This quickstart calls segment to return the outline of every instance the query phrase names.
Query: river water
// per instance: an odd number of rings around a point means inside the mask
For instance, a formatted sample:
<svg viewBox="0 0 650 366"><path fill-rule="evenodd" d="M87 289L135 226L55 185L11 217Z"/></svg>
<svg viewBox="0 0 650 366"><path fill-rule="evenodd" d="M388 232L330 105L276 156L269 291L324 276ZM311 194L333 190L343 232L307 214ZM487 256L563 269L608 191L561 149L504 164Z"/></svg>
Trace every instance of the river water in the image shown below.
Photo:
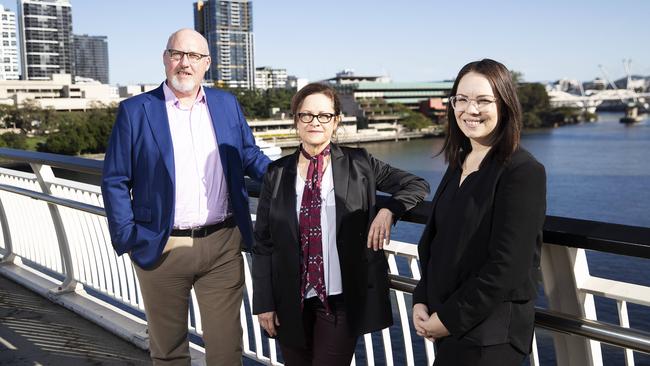
<svg viewBox="0 0 650 366"><path fill-rule="evenodd" d="M548 183L547 190L547 215L553 215L637 226L650 227L650 118L631 126L622 124L618 120L621 115L616 113L602 113L596 123L587 123L552 129L524 132L521 145L527 149L546 167ZM377 158L427 179L432 188L431 198L444 173L446 165L442 156L435 156L442 146L443 138L414 140L407 142L386 142L362 145ZM587 251L591 275L650 286L650 260ZM650 332L650 312L647 307L628 304L631 327ZM422 225L399 223L392 238L416 244L422 230ZM597 297L596 304L598 319L618 324L616 302ZM543 365L552 365L554 358L551 342L546 332L538 332L540 347L540 358ZM604 365L624 365L622 350L604 345ZM635 354L636 365L650 365L650 356ZM541 298L540 305L544 305L545 300Z"/></svg>

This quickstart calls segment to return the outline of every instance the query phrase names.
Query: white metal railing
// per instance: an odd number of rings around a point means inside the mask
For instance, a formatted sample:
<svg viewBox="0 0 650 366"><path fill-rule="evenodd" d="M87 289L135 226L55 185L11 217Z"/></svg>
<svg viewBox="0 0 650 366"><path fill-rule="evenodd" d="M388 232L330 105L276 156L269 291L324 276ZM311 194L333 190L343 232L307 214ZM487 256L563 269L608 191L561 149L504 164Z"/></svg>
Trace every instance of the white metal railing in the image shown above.
<svg viewBox="0 0 650 366"><path fill-rule="evenodd" d="M136 310L142 315L144 308L136 274L128 256L117 256L111 247L106 218L96 213L85 212L75 208L56 205L0 189L0 201L5 209L1 216L6 218L12 248L9 253L4 240L1 247L6 258L8 253L15 256L9 262L50 281L52 285L48 296L53 299L62 294L74 293L89 298L88 293L101 294L103 299L93 298L93 303L100 303L115 311L127 309ZM363 346L353 361L354 366L360 356L366 365L403 363L409 365L416 365L412 342L423 342L428 364L435 358L432 343L412 335L410 312L410 294L392 289L392 296L396 304L397 313L394 330L386 329L373 336L368 334L363 337ZM0 167L0 184L42 193L99 208L103 206L100 187L55 177L50 167L45 165L34 166L34 173L27 173ZM277 344L274 340L264 337L256 316L251 316L252 284L250 268L250 257L247 253L245 264L245 300L241 308L244 355L264 364L279 365ZM390 273L419 279L416 245L393 241L386 249ZM195 295L192 290L192 315L188 325L189 331L202 336L201 317ZM146 333L140 328L137 334L117 334L131 340L139 337L141 346L147 346ZM400 273L397 263L401 256L406 262L410 273ZM69 252L69 267L66 263L63 252ZM52 218L58 215L60 223ZM145 324L141 315L140 323ZM397 347L400 355L395 354Z"/></svg>
<svg viewBox="0 0 650 366"><path fill-rule="evenodd" d="M55 177L49 165L30 163L33 174L0 167L0 229L2 233L0 272L90 319L143 348L147 348L146 324L142 318L143 306L135 272L128 256L116 256L111 246L99 187ZM627 302L650 307L650 288L642 286L590 276L584 250L554 245L544 245L542 259L545 292L551 309L576 316L596 319L593 295L617 300L621 327L629 327ZM432 343L414 335L411 325L411 294L392 288L391 293L395 313L395 326L365 337L352 363L416 365L424 361L430 365L435 357ZM252 294L250 267L250 257L245 255L245 300L241 308L244 355L263 364L279 365L277 345L274 340L264 337L256 317L251 315L250 305ZM558 365L601 365L602 359L599 342L555 333L553 337ZM415 280L420 278L416 245L393 240L386 249L390 273ZM202 334L198 304L192 292L192 315L187 328L196 335ZM536 337L530 365L540 365ZM625 365L634 365L634 353L626 348ZM194 344L193 350L201 349Z"/></svg>

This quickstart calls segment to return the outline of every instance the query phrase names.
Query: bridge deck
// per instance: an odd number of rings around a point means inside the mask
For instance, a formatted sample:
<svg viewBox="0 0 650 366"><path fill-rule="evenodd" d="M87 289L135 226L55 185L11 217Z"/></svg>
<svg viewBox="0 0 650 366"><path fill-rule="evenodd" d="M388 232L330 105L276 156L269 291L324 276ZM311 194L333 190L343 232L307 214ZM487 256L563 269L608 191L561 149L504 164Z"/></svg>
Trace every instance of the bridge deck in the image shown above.
<svg viewBox="0 0 650 366"><path fill-rule="evenodd" d="M121 339L70 311L26 289L0 275L0 365L73 365L77 366L90 365L151 365L148 353Z"/></svg>
<svg viewBox="0 0 650 366"><path fill-rule="evenodd" d="M147 352L105 330L99 326L0 275L0 365L24 365L37 366L41 365L110 366L129 366L152 365ZM245 366L261 365L260 363L244 357L241 362ZM203 360L193 360L192 366L205 365Z"/></svg>

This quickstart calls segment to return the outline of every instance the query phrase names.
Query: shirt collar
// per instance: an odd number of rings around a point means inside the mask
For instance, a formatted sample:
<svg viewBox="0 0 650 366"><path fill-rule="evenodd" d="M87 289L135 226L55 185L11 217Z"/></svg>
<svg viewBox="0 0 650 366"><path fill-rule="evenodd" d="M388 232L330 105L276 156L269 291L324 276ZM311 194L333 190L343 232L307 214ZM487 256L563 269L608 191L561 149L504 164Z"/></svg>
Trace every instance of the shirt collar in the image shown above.
<svg viewBox="0 0 650 366"><path fill-rule="evenodd" d="M163 90L165 98L165 103L168 105L172 105L180 109L180 104L178 99L174 93L169 87L166 81L163 84ZM202 103L200 104L206 103L206 98L203 86L200 86L197 96L194 103L195 104Z"/></svg>

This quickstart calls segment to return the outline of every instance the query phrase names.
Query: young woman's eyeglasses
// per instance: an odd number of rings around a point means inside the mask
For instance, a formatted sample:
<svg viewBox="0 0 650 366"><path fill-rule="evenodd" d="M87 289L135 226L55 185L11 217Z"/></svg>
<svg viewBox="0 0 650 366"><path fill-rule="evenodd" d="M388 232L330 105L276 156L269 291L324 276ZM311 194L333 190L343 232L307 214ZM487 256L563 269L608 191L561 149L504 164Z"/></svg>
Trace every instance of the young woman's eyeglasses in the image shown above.
<svg viewBox="0 0 650 366"><path fill-rule="evenodd" d="M484 97L480 97L476 99L471 99L465 96L461 95L456 95L449 98L450 102L452 106L455 110L460 112L464 111L473 103L478 111L484 111L488 109L491 104L496 102L496 98Z"/></svg>
<svg viewBox="0 0 650 366"><path fill-rule="evenodd" d="M166 50L170 58L174 61L180 61L186 54L189 61L189 62L194 64L199 62L202 59L209 56L210 55L206 55L194 52L185 52L173 49L168 49Z"/></svg>
<svg viewBox="0 0 650 366"><path fill-rule="evenodd" d="M304 123L311 123L315 117L316 119L317 117L318 122L325 124L325 123L329 123L336 115L332 113L324 113L314 114L303 112L301 112L297 114L297 116L300 121Z"/></svg>

